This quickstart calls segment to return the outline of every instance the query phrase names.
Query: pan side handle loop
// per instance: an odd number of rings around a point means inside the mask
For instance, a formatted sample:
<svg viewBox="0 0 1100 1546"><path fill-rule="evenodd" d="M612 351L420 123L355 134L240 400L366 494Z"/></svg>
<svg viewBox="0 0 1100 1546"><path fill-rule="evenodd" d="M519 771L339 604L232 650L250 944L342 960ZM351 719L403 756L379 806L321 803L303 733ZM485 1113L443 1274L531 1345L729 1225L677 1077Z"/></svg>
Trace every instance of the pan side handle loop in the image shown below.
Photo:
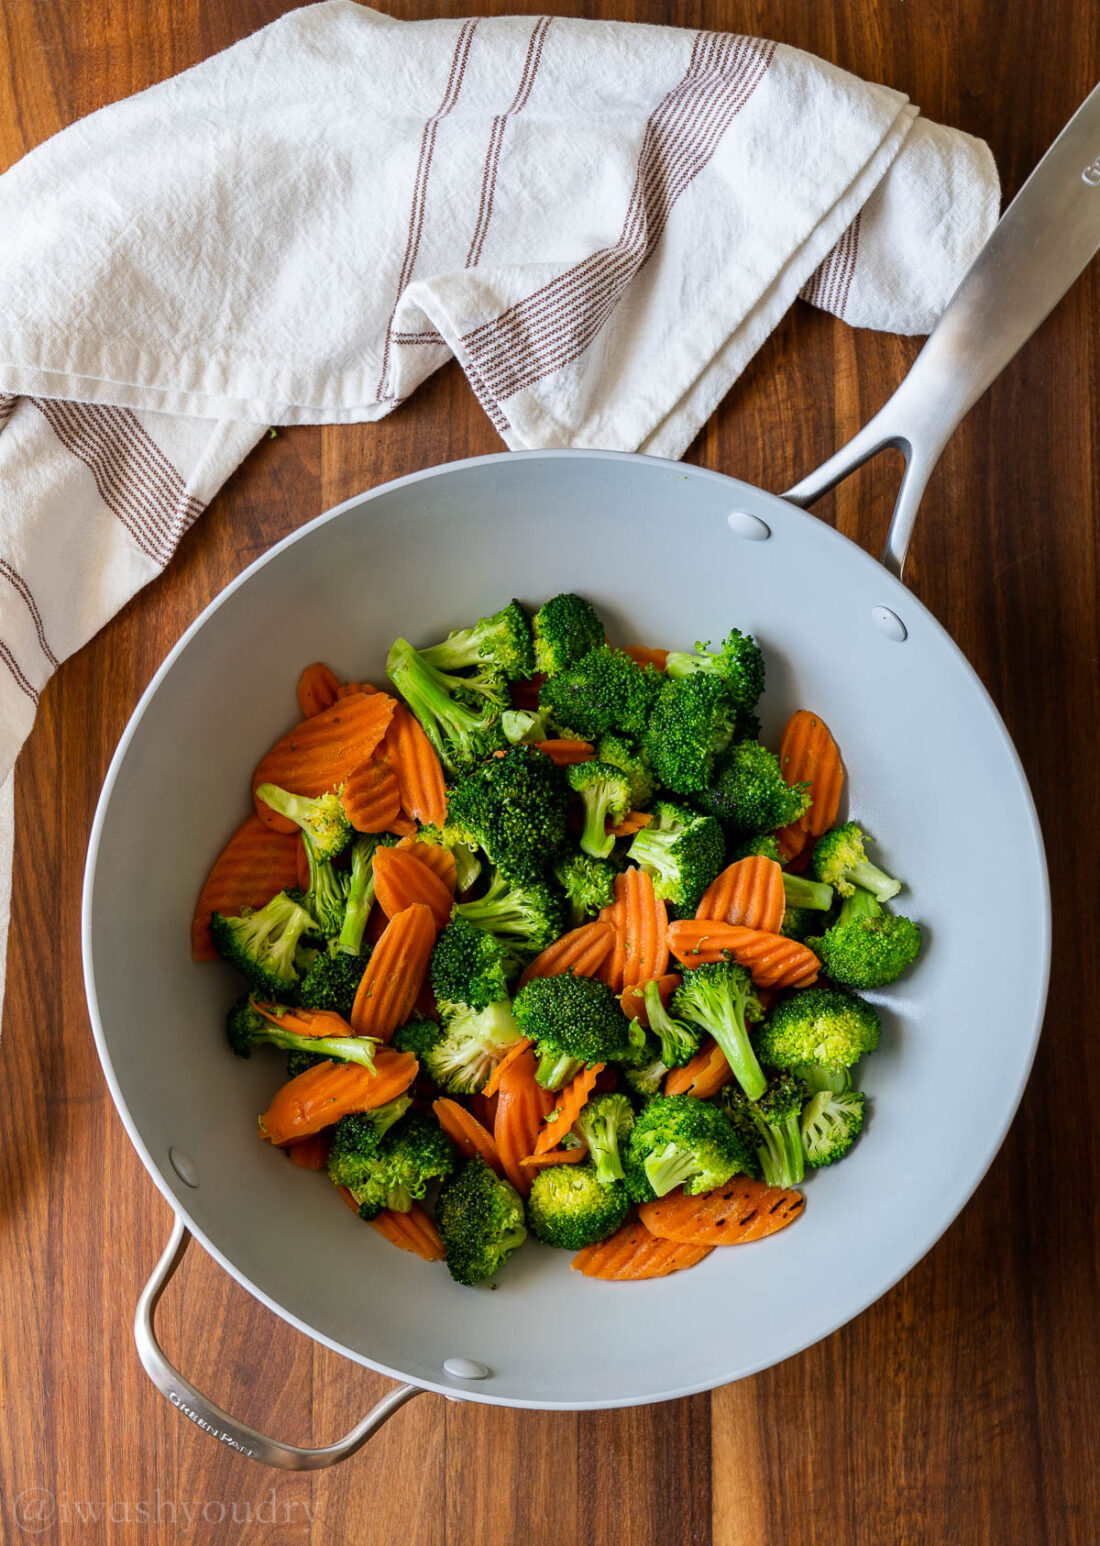
<svg viewBox="0 0 1100 1546"><path fill-rule="evenodd" d="M403 1383L383 1397L357 1425L333 1444L319 1448L305 1448L276 1441L230 1415L201 1393L168 1361L155 1335L154 1320L157 1303L181 1262L192 1237L183 1220L177 1217L169 1240L137 1303L134 1326L136 1347L146 1373L169 1402L218 1441L248 1457L267 1465L289 1470L314 1470L328 1467L357 1452L400 1406L423 1392L421 1387Z"/></svg>
<svg viewBox="0 0 1100 1546"><path fill-rule="evenodd" d="M907 461L883 556L883 565L900 578L920 499L944 447L960 421L1056 305L1100 247L1100 85L1093 90L1027 179L958 287L910 371L893 396L850 442L783 496L805 508L886 446L901 448Z"/></svg>

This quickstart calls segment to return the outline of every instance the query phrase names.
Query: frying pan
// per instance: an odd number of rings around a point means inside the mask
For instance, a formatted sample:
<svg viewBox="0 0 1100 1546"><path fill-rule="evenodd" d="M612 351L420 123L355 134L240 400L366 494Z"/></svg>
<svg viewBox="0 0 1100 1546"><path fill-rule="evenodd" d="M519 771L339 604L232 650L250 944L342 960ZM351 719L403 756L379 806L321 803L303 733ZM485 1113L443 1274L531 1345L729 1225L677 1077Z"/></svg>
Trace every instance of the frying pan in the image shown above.
<svg viewBox="0 0 1100 1546"><path fill-rule="evenodd" d="M570 1409L649 1403L712 1388L773 1364L825 1336L879 1297L929 1249L970 1197L1007 1132L1030 1068L1044 1006L1049 957L1049 904L1042 841L1023 772L998 713L956 645L899 578L920 495L949 433L1100 247L1100 87L1072 120L1011 205L897 393L848 446L782 498L704 469L637 456L596 452L504 453L426 470L365 493L315 520L251 565L193 624L158 671L129 723L108 774L91 835L83 903L84 966L91 1018L106 1078L126 1129L177 1222L138 1306L135 1329L144 1368L178 1410L226 1444L268 1464L307 1470L351 1455L400 1404L424 1389L491 1404ZM470 1289L392 1247L254 1134L276 1078L270 1060L232 1058L220 1027L236 986L227 967L193 964L187 952L190 909L212 855L237 824L257 753L286 729L291 683L305 660L323 658L348 677L381 676L388 642L410 629L440 635L516 595L530 602L569 588L590 596L616 638L684 647L736 624L756 634L768 658L764 735L773 742L789 711L808 703L826 718L846 756L850 807L874 836L884 865L907 878L906 911L922 922L927 948L918 969L877 999L885 1033L863 1076L873 1116L847 1162L807 1181L808 1207L796 1226L765 1242L715 1252L695 1269L650 1283L607 1285L571 1273L569 1255L531 1243L510 1262L495 1293ZM277 1442L224 1413L170 1365L155 1339L154 1309L192 1234L248 1290L288 1322L344 1355L403 1382L337 1443L311 1450ZM884 445L901 448L907 463L882 565L801 509Z"/></svg>

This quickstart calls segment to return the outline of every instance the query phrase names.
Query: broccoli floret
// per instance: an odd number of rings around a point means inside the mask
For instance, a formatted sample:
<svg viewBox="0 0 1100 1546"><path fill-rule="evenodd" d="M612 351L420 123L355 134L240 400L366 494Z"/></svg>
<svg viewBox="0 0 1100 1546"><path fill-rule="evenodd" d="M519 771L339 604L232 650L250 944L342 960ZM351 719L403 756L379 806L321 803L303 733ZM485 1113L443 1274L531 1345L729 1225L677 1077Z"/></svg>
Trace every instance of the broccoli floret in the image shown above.
<svg viewBox="0 0 1100 1546"><path fill-rule="evenodd" d="M687 1094L654 1097L638 1116L628 1146L625 1168L627 1189L634 1201L641 1202L663 1196L681 1184L686 1195L699 1195L725 1183L733 1174L752 1174L756 1168L753 1155L716 1105Z"/></svg>
<svg viewBox="0 0 1100 1546"><path fill-rule="evenodd" d="M709 643L696 643L694 654L675 651L669 653L666 664L666 674L673 679L701 672L712 674L722 680L730 697L739 711L750 714L764 690L765 668L763 655L752 636L734 628L717 652L709 653Z"/></svg>
<svg viewBox="0 0 1100 1546"><path fill-rule="evenodd" d="M484 850L492 861L517 878L534 878L545 874L566 842L569 788L565 773L549 757L529 747L512 747L458 781L448 794L448 828L459 839Z"/></svg>
<svg viewBox="0 0 1100 1546"><path fill-rule="evenodd" d="M439 1086L451 1094L468 1094L480 1091L492 1070L506 1052L520 1037L521 1033L507 1000L500 1000L479 1011L463 1006L445 1020L441 1037L423 1056L422 1068Z"/></svg>
<svg viewBox="0 0 1100 1546"><path fill-rule="evenodd" d="M673 995L670 1006L674 1015L701 1027L712 1035L724 1054L736 1079L749 1099L757 1099L764 1093L766 1082L749 1036L748 1023L759 1021L764 1014L747 969L733 963L723 961L704 965L685 972L680 986Z"/></svg>
<svg viewBox="0 0 1100 1546"><path fill-rule="evenodd" d="M286 1074L288 1080L295 1078L309 1068L327 1060L325 1056L303 1048L288 1052L286 1059Z"/></svg>
<svg viewBox="0 0 1100 1546"><path fill-rule="evenodd" d="M860 1091L835 1092L824 1090L814 1094L806 1106L801 1119L801 1142L806 1164L818 1168L835 1163L846 1155L860 1134L865 1120L865 1097Z"/></svg>
<svg viewBox="0 0 1100 1546"><path fill-rule="evenodd" d="M815 881L801 875L784 872L782 879L784 888L786 907L812 911L825 912L830 910L834 902L834 892L832 886Z"/></svg>
<svg viewBox="0 0 1100 1546"><path fill-rule="evenodd" d="M425 823L418 828L417 841L445 848L451 853L456 865L456 891L460 896L473 885L481 872L482 864L477 845L466 841L453 827L446 823L442 828Z"/></svg>
<svg viewBox="0 0 1100 1546"><path fill-rule="evenodd" d="M430 1182L450 1175L454 1168L454 1152L449 1141L433 1118L424 1113L413 1113L394 1125L381 1139L374 1154L362 1168L361 1179L356 1183L346 1183L359 1206L361 1217L372 1219L383 1208L406 1213L414 1201L423 1198Z"/></svg>
<svg viewBox="0 0 1100 1546"><path fill-rule="evenodd" d="M806 1080L810 1067L833 1072L852 1067L863 1055L874 1051L879 1041L879 1018L873 1007L852 993L824 988L810 988L778 1003L773 1007L757 1037L757 1051L762 1061L772 1067L790 1070Z"/></svg>
<svg viewBox="0 0 1100 1546"><path fill-rule="evenodd" d="M288 1051L292 1057L301 1054L309 1057L309 1062L290 1070L288 1058L288 1072L292 1078L314 1063L328 1059L357 1063L367 1068L373 1068L377 1039L350 1035L345 1036L313 1037L297 1034L270 1020L257 1011L246 994L232 1005L227 1015L226 1032L230 1047L239 1056L248 1058L256 1046L269 1045Z"/></svg>
<svg viewBox="0 0 1100 1546"><path fill-rule="evenodd" d="M237 917L214 912L211 918L211 932L214 945L220 956L239 970L260 994L275 1000L286 997L295 987L299 978L295 958L302 935L316 932L317 925L309 912L284 892L279 892L261 910L244 909Z"/></svg>
<svg viewBox="0 0 1100 1546"><path fill-rule="evenodd" d="M757 833L740 842L727 853L727 859L730 864L745 857L760 856L768 858L778 863L783 862L776 836L770 833Z"/></svg>
<svg viewBox="0 0 1100 1546"><path fill-rule="evenodd" d="M564 895L554 883L542 880L512 879L498 869L494 874L486 891L478 899L455 905L454 918L461 918L496 937L506 951L506 966L520 964L541 952L565 931L567 911Z"/></svg>
<svg viewBox="0 0 1100 1546"><path fill-rule="evenodd" d="M360 955L352 955L335 948L331 943L327 949L319 951L300 983L297 994L297 1003L304 1008L333 1011L345 1019L350 1019L357 990L370 955L369 949Z"/></svg>
<svg viewBox="0 0 1100 1546"><path fill-rule="evenodd" d="M717 759L729 745L737 729L736 712L718 678L704 673L664 681L647 728L645 744L657 777L669 790L682 795L702 794L710 784Z"/></svg>
<svg viewBox="0 0 1100 1546"><path fill-rule="evenodd" d="M774 831L795 821L808 809L811 802L809 783L789 785L784 781L778 759L757 741L742 741L735 744L719 762L702 799L706 808L738 833L753 833Z"/></svg>
<svg viewBox="0 0 1100 1546"><path fill-rule="evenodd" d="M319 864L331 859L341 852L351 838L353 830L343 808L339 792L329 791L313 798L291 793L271 783L262 783L255 790L256 798L273 810L296 823L308 839L307 850Z"/></svg>
<svg viewBox="0 0 1100 1546"><path fill-rule="evenodd" d="M650 1032L659 1041L661 1062L668 1068L685 1066L699 1050L702 1035L699 1029L676 1018L663 1006L658 982L655 978L644 985L643 996Z"/></svg>
<svg viewBox="0 0 1100 1546"><path fill-rule="evenodd" d="M813 851L812 867L816 880L832 885L843 896L851 896L856 886L864 888L880 903L889 900L901 889L901 883L867 860L864 834L856 823L850 821L834 828L819 839Z"/></svg>
<svg viewBox="0 0 1100 1546"><path fill-rule="evenodd" d="M827 976L840 985L865 990L872 990L892 984L918 956L921 948L920 927L902 915L887 915L870 892L858 888L842 905L838 920L823 936L807 942L820 958Z"/></svg>
<svg viewBox="0 0 1100 1546"><path fill-rule="evenodd" d="M819 912L808 908L797 908L787 907L784 911L779 933L786 937L805 942L815 929L819 928L822 920Z"/></svg>
<svg viewBox="0 0 1100 1546"><path fill-rule="evenodd" d="M303 904L317 923L320 932L327 940L338 936L344 924L350 878L348 874L336 871L329 860L318 860L312 841L307 834L302 834L309 872L309 884L304 895Z"/></svg>
<svg viewBox="0 0 1100 1546"><path fill-rule="evenodd" d="M436 999L446 1014L448 1006L466 1005L476 1010L484 1009L492 1002L508 998L508 960L506 949L498 939L461 916L456 916L441 933L433 950L430 963L430 978Z"/></svg>
<svg viewBox="0 0 1100 1546"><path fill-rule="evenodd" d="M589 602L573 594L565 593L548 600L536 613L533 622L536 670L551 677L571 666L592 650L603 644L605 637L605 626Z"/></svg>
<svg viewBox="0 0 1100 1546"><path fill-rule="evenodd" d="M357 834L352 843L350 853L351 862L343 917L336 943L337 949L357 957L361 952L364 932L375 897L373 866L373 856L379 846L393 846L398 838L389 834Z"/></svg>
<svg viewBox="0 0 1100 1546"><path fill-rule="evenodd" d="M394 1100L380 1107L367 1111L351 1113L340 1118L333 1128L328 1160L328 1174L334 1184L355 1188L364 1182L375 1160L381 1143L388 1130L402 1118L411 1104L411 1096L403 1094Z"/></svg>
<svg viewBox="0 0 1100 1546"><path fill-rule="evenodd" d="M530 677L534 670L534 646L531 624L523 606L513 599L504 609L479 621L472 627L451 632L444 641L419 652L427 664L439 671L449 673L473 667L487 667L509 681Z"/></svg>
<svg viewBox="0 0 1100 1546"><path fill-rule="evenodd" d="M508 709L502 715L502 727L506 740L511 744L536 745L549 737L548 716L545 711L519 710Z"/></svg>
<svg viewBox="0 0 1100 1546"><path fill-rule="evenodd" d="M401 1052L411 1052L422 1064L442 1039L445 1033L442 1025L434 1020L418 1018L407 1022L396 1029L390 1041L390 1046L395 1050Z"/></svg>
<svg viewBox="0 0 1100 1546"><path fill-rule="evenodd" d="M807 1094L805 1085L790 1072L782 1071L772 1075L763 1095L757 1101L749 1101L739 1089L728 1087L723 1091L723 1107L728 1118L744 1141L757 1155L764 1181L770 1186L793 1187L804 1178L803 1148L799 1120Z"/></svg>
<svg viewBox="0 0 1100 1546"><path fill-rule="evenodd" d="M623 1069L623 1077L629 1089L644 1103L657 1095L668 1071L668 1067L655 1052L655 1048L647 1040L644 1060L635 1066L628 1066Z"/></svg>
<svg viewBox="0 0 1100 1546"><path fill-rule="evenodd" d="M621 822L630 809L630 781L620 769L597 760L572 764L566 771L570 788L581 797L584 809L584 825L580 842L583 851L595 859L606 859L614 848L615 838L606 828L609 820L613 826Z"/></svg>
<svg viewBox="0 0 1100 1546"><path fill-rule="evenodd" d="M526 1237L523 1203L514 1188L506 1181L496 1176L482 1158L476 1157L467 1162L441 1189L436 1208L436 1222L443 1245L448 1268L455 1281L471 1287L492 1276Z"/></svg>
<svg viewBox="0 0 1100 1546"><path fill-rule="evenodd" d="M507 702L507 686L502 679L486 673L461 678L436 670L404 639L396 640L387 659L387 673L404 698L444 765L454 774L464 772L505 744L501 723L501 706Z"/></svg>
<svg viewBox="0 0 1100 1546"><path fill-rule="evenodd" d="M636 1049L630 1025L613 991L599 980L566 973L546 978L534 978L521 989L512 1006L521 1031L535 1042L540 1060L535 1077L545 1088L557 1090L575 1075L583 1064L634 1059Z"/></svg>
<svg viewBox="0 0 1100 1546"><path fill-rule="evenodd" d="M627 737L611 733L601 736L596 745L596 756L598 760L620 769L627 777L630 783L630 809L647 810L658 790L658 784L649 757L639 742Z"/></svg>
<svg viewBox="0 0 1100 1546"><path fill-rule="evenodd" d="M594 1161L597 1180L606 1186L623 1179L621 1151L625 1149L634 1125L634 1112L630 1100L622 1093L610 1093L591 1098L582 1109L576 1123Z"/></svg>
<svg viewBox="0 0 1100 1546"><path fill-rule="evenodd" d="M672 802L660 801L653 807L651 823L637 832L627 856L651 876L656 897L670 902L683 914L692 915L706 890L722 868L725 846L721 827L716 819Z"/></svg>
<svg viewBox="0 0 1100 1546"><path fill-rule="evenodd" d="M571 909L571 924L578 927L587 918L614 903L614 881L619 868L614 861L595 859L577 849L559 858L554 868L554 876L563 889Z"/></svg>
<svg viewBox="0 0 1100 1546"><path fill-rule="evenodd" d="M583 1162L579 1164L563 1164L543 1169L535 1176L527 1206L527 1218L533 1233L546 1244L558 1248L577 1251L610 1235L622 1224L630 1207L631 1200L624 1186L615 1181L604 1182L598 1176L595 1165Z"/></svg>
<svg viewBox="0 0 1100 1546"><path fill-rule="evenodd" d="M540 707L547 710L553 722L565 732L583 739L593 740L612 731L634 736L643 736L661 689L662 677L652 666L642 667L628 655L602 644L544 683L539 696Z"/></svg>

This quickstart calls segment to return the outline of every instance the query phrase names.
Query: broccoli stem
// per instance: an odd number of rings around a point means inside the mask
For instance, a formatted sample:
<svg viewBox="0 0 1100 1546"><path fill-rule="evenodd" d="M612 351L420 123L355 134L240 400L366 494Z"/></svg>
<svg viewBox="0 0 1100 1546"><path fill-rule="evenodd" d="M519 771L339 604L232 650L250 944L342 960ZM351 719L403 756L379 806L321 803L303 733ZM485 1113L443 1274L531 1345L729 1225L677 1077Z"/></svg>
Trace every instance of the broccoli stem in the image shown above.
<svg viewBox="0 0 1100 1546"><path fill-rule="evenodd" d="M375 1039L366 1037L309 1037L282 1030L274 1025L270 1025L258 1039L287 1051L302 1051L338 1061L357 1063L375 1072L374 1065Z"/></svg>
<svg viewBox="0 0 1100 1546"><path fill-rule="evenodd" d="M653 1190L659 1198L689 1180L697 1173L698 1168L691 1153L679 1149L673 1144L669 1144L665 1149L651 1153L644 1162L645 1173Z"/></svg>
<svg viewBox="0 0 1100 1546"><path fill-rule="evenodd" d="M806 1085L811 1095L821 1092L842 1093L852 1088L851 1070L846 1067L803 1064L795 1068L794 1072Z"/></svg>
<svg viewBox="0 0 1100 1546"><path fill-rule="evenodd" d="M603 800L593 797L584 799L585 817L580 846L583 852L596 859L606 859L612 852L615 842L614 835L606 830L606 805Z"/></svg>
<svg viewBox="0 0 1100 1546"><path fill-rule="evenodd" d="M822 911L827 911L832 906L834 895L832 886L810 880L803 876L783 872L783 883L787 908L803 908Z"/></svg>
<svg viewBox="0 0 1100 1546"><path fill-rule="evenodd" d="M854 884L867 890L879 902L887 901L900 891L902 884L866 859L851 865L846 872L847 878Z"/></svg>
<svg viewBox="0 0 1100 1546"><path fill-rule="evenodd" d="M536 1082L550 1091L557 1091L573 1078L583 1065L583 1061L548 1050L541 1054L536 1071Z"/></svg>
<svg viewBox="0 0 1100 1546"><path fill-rule="evenodd" d="M759 1123L764 1141L758 1152L765 1182L770 1186L793 1187L804 1179L804 1155L801 1134L799 1114L795 1113L779 1127L766 1123Z"/></svg>
<svg viewBox="0 0 1100 1546"><path fill-rule="evenodd" d="M337 949L354 955L360 954L365 929L374 900L373 854L379 840L374 835L361 835L353 842L351 858L351 876L344 917L337 942Z"/></svg>
<svg viewBox="0 0 1100 1546"><path fill-rule="evenodd" d="M879 903L871 893L861 887L857 887L850 896L843 900L838 920L839 925L882 916L882 909Z"/></svg>

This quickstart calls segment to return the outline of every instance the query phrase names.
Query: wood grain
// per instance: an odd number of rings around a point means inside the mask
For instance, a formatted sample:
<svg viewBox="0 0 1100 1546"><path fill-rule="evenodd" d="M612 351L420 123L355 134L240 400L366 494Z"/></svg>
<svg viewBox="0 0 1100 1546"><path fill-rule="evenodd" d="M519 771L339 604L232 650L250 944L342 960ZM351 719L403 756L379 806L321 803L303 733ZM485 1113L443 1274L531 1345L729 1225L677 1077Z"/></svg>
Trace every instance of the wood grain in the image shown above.
<svg viewBox="0 0 1100 1546"><path fill-rule="evenodd" d="M801 1357L706 1398L619 1413L538 1414L417 1400L350 1464L309 1478L269 1473L219 1447L172 1412L141 1374L128 1329L135 1297L168 1232L168 1212L130 1148L99 1072L83 1003L78 922L81 867L99 782L137 696L180 631L232 575L303 520L362 488L437 461L498 449L498 441L455 368L445 370L381 425L282 431L254 454L183 543L175 563L51 681L17 772L18 842L5 1030L0 1047L0 1518L5 1539L20 1541L37 1521L43 1539L207 1541L501 1546L545 1534L559 1546L753 1546L840 1540L847 1546L1092 1546L1100 1534L1098 1175L1100 917L1095 902L1100 823L1097 511L1100 506L1100 271L1094 269L956 435L927 495L906 578L967 652L1004 714L1033 784L1048 845L1057 919L1048 1026L1018 1120L971 1205L925 1261L862 1317ZM772 0L597 0L562 12L766 33L908 92L929 115L988 138L1012 192L1100 73L1096 0L1050 0L1043 6L933 0ZM9 0L0 11L0 165L6 165L73 119L194 63L288 9L284 0ZM883 401L916 352L917 342L857 332L800 306L787 318L700 436L690 458L778 490L815 463ZM346 1428L387 1385L277 1323L196 1250L169 1291L159 1317L168 1349L216 1399L289 1439L322 1443ZM881 543L898 470L884 457L820 507L821 515L873 550ZM392 4L399 15L452 15L461 4ZM512 2L484 10L537 11Z"/></svg>

